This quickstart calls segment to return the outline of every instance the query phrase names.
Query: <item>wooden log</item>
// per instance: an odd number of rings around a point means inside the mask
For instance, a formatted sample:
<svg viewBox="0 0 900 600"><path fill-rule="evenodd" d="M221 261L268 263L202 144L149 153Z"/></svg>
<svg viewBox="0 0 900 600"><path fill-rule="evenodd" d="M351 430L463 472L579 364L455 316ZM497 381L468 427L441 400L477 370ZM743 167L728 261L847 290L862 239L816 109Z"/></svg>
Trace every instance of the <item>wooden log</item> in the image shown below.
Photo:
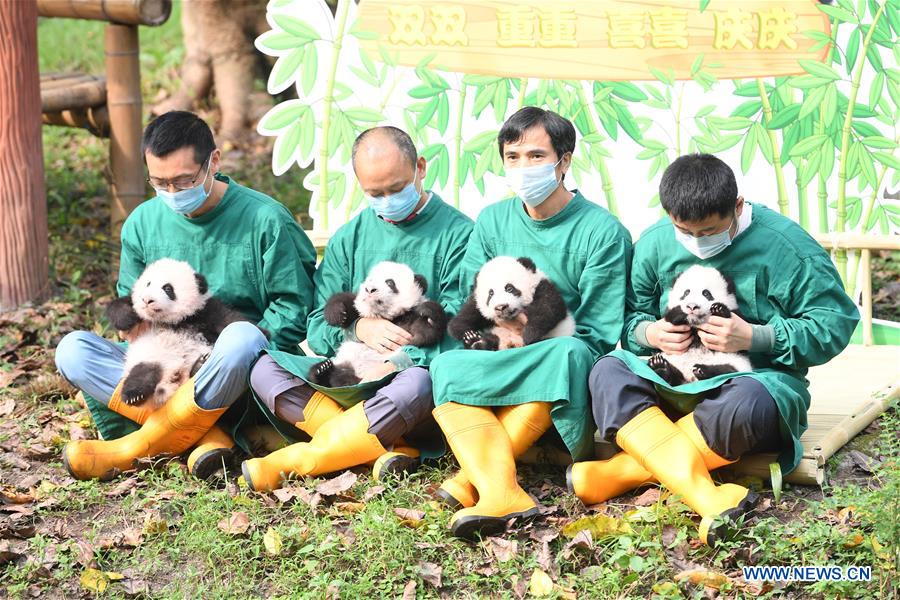
<svg viewBox="0 0 900 600"><path fill-rule="evenodd" d="M104 105L107 99L106 82L104 78L91 78L87 80L74 80L72 85L59 86L49 89L43 89L41 94L42 112L57 112L62 110L93 107Z"/></svg>
<svg viewBox="0 0 900 600"><path fill-rule="evenodd" d="M109 137L109 115L106 105L102 106L74 109L42 114L43 124L79 128L84 128L97 137Z"/></svg>
<svg viewBox="0 0 900 600"><path fill-rule="evenodd" d="M107 76L107 103L110 125L111 223L113 234L117 235L124 220L137 205L145 199L145 186L143 158L140 153L142 129L142 103L140 81L139 48L138 27L131 25L107 25L105 35L106 70Z"/></svg>
<svg viewBox="0 0 900 600"><path fill-rule="evenodd" d="M106 21L119 24L156 26L165 22L170 17L172 5L171 0L37 0L39 15L45 17L56 17Z"/></svg>
<svg viewBox="0 0 900 600"><path fill-rule="evenodd" d="M37 46L37 9L34 2L6 2L0 12L0 126L0 253L0 312L11 310L27 302L42 302L49 294L48 224L42 148L39 76Z"/></svg>
<svg viewBox="0 0 900 600"><path fill-rule="evenodd" d="M70 87L82 83L94 81L98 78L92 75L76 73L71 73L49 79L41 79L41 90L42 94L49 90Z"/></svg>

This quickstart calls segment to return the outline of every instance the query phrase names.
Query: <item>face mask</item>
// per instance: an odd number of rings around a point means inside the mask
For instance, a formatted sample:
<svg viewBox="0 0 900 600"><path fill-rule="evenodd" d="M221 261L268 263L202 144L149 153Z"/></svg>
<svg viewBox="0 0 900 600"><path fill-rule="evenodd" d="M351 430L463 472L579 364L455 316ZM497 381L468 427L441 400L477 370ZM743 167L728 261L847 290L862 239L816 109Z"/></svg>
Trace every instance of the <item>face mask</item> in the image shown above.
<svg viewBox="0 0 900 600"><path fill-rule="evenodd" d="M366 194L366 199L378 216L388 221L395 222L400 222L406 219L413 211L421 198L421 194L415 187L418 175L418 169L416 169L414 180L399 192L393 194L375 197Z"/></svg>
<svg viewBox="0 0 900 600"><path fill-rule="evenodd" d="M533 208L545 201L559 185L561 180L556 178L555 169L561 160L554 164L544 164L532 166L506 169L506 180L507 184L525 204Z"/></svg>
<svg viewBox="0 0 900 600"><path fill-rule="evenodd" d="M201 207L208 197L209 193L205 189L205 184L211 171L211 164L203 181L197 186L184 190L173 192L163 189L156 189L157 195L166 205L178 214L186 215L194 212Z"/></svg>
<svg viewBox="0 0 900 600"><path fill-rule="evenodd" d="M734 218L728 228L722 232L705 236L695 237L684 233L675 228L675 234L676 240L680 243L690 252L699 258L703 260L710 258L720 253L732 244L730 233L731 228L734 223Z"/></svg>

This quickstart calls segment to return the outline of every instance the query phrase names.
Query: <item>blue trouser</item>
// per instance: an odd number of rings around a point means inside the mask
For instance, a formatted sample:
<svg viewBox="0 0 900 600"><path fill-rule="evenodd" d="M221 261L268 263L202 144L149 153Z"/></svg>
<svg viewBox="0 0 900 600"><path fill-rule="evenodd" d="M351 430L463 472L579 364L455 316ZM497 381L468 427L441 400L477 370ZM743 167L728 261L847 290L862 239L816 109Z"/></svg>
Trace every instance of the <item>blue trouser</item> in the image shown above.
<svg viewBox="0 0 900 600"><path fill-rule="evenodd" d="M736 460L746 453L771 452L780 448L779 412L775 401L762 384L749 377L735 377L718 388L709 391L693 411L694 421L709 447L719 455L729 460ZM643 411L662 404L653 383L636 375L617 357L604 357L596 362L589 376L589 385L592 401L592 412L601 437L608 442L614 442L619 429Z"/></svg>
<svg viewBox="0 0 900 600"><path fill-rule="evenodd" d="M236 322L225 327L218 338L209 357L195 375L195 402L199 407L209 410L228 407L246 392L249 372L253 362L268 345L266 338L258 328L249 322ZM126 350L122 346L90 332L75 331L66 335L57 346L55 359L58 370L70 383L106 406L123 375Z"/></svg>

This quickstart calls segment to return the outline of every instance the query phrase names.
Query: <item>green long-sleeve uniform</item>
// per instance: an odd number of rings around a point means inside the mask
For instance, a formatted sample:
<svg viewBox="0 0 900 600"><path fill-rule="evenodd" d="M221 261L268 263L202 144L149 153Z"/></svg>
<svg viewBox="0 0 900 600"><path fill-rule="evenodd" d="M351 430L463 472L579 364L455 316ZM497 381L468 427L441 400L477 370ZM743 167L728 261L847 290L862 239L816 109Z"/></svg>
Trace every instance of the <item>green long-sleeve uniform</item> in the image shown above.
<svg viewBox="0 0 900 600"><path fill-rule="evenodd" d="M478 217L463 263L462 291L467 295L481 266L490 259L500 255L531 258L558 288L576 322L576 336L546 340L524 347L499 351L457 350L441 354L432 364L433 394L438 405L449 401L480 406L503 406L535 401L554 402L551 414L554 424L575 460L583 460L593 455L592 435L594 428L589 409L587 384L589 371L595 360L615 347L621 335L625 309L625 297L632 247L629 233L608 211L578 194L556 215L540 221L528 217L521 199L515 198L486 207Z"/></svg>
<svg viewBox="0 0 900 600"><path fill-rule="evenodd" d="M447 204L433 191L429 200L414 218L398 224L385 223L370 207L364 210L349 222L338 229L329 241L321 264L315 275L315 307L310 313L307 321L309 346L319 356L332 356L350 332L327 324L323 315L326 302L335 293L357 290L375 264L384 261L403 262L428 281L427 297L438 302L452 315L458 310L465 298L460 296L460 266L473 225L471 219ZM440 345L424 348L404 346L402 360L396 362L399 368L415 365L426 366L443 350L457 346L452 338L446 336ZM327 388L315 386L347 407L369 396L385 383L383 379L347 388ZM301 357L275 351L269 353L279 365L305 380L310 367L322 359L314 357Z"/></svg>
<svg viewBox="0 0 900 600"><path fill-rule="evenodd" d="M132 286L147 265L160 258L171 258L185 261L206 277L212 294L270 333L272 346L295 353L306 334L306 319L313 305L313 279L316 257L315 248L287 209L269 196L241 185L225 176L217 175L216 179L228 184L227 190L215 208L197 218L188 218L174 212L157 197L143 202L128 217L122 227L120 268L117 289L119 296L130 294ZM137 426L129 420L114 413L93 398L86 398L99 430L106 439L114 439L133 431ZM243 403L235 403L234 412L244 409ZM232 421L240 415L228 415Z"/></svg>
<svg viewBox="0 0 900 600"><path fill-rule="evenodd" d="M778 405L785 448L778 460L785 475L796 467L803 453L799 438L808 426L806 416L810 400L806 375L809 367L825 363L845 348L859 319L858 309L844 291L840 278L827 253L796 223L761 205L753 205L751 224L721 253L704 261L699 260L676 241L671 221L666 217L645 231L635 246L622 349L611 353L625 362L634 373L654 383L662 396L683 410L687 410L701 398L702 393L720 386L734 375L728 374L675 387L668 385L635 354L647 355L654 351L639 342L634 332L642 321L657 321L665 311L668 292L677 274L699 262L716 268L735 282L739 311L748 323L764 325L765 349L749 354L755 371L747 375L764 385Z"/></svg>

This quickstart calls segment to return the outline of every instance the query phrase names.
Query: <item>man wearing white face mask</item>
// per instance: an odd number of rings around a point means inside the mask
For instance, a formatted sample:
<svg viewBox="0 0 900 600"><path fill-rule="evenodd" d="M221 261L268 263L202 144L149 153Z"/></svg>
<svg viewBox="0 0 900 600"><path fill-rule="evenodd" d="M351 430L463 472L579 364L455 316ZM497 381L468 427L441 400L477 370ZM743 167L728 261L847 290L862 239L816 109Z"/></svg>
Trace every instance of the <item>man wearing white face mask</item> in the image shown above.
<svg viewBox="0 0 900 600"><path fill-rule="evenodd" d="M622 347L596 363L589 380L594 418L601 435L624 450L608 460L577 463L569 470L569 486L586 504L600 503L647 483L662 482L701 516L700 537L710 545L732 533L735 519L753 507L754 495L736 484L715 485L708 473L753 452L778 452L783 475L795 469L803 453L799 439L806 427L806 413L810 399L805 377L808 367L827 362L846 346L860 316L846 292L828 254L795 222L759 204L751 205L738 195L734 173L725 163L710 154L678 157L665 171L659 187L661 204L669 215L643 233L635 246ZM669 289L679 273L698 263L714 267L731 280L741 315L713 316L696 330L697 340L711 350L748 353L753 366L752 373L731 373L676 386L667 383L637 356L659 351L676 354L684 352L695 340L688 325L674 325L661 318Z"/></svg>
<svg viewBox="0 0 900 600"><path fill-rule="evenodd" d="M222 411L237 403L225 418L231 422L246 405L248 370L268 342L256 325L269 331L274 347L295 352L306 333L305 319L312 306L316 254L313 246L284 205L219 173L220 155L208 124L191 112L173 111L158 117L146 127L141 144L151 184L157 195L138 206L125 222L121 234L122 245L117 293L126 296L146 266L162 257L186 261L207 279L211 293L243 314L250 322L232 323L222 331L211 354L194 378L194 399L197 411ZM63 338L56 351L56 364L65 378L84 391L98 430L105 440L117 439L135 430L147 419L146 411L124 404L116 391L125 364L123 348L90 332L76 331ZM234 442L222 431L214 427L188 461L193 473L206 476L206 466L222 465L219 450L230 450ZM139 334L140 325L133 331L119 333L129 341Z"/></svg>
<svg viewBox="0 0 900 600"><path fill-rule="evenodd" d="M502 530L510 518L537 514L536 504L517 483L514 458L523 453L553 424L575 461L591 457L593 445L586 381L592 362L614 348L620 337L624 314L627 274L631 256L630 234L606 209L587 200L580 192L567 190L563 182L575 149L576 133L572 123L557 114L537 107L524 107L509 118L498 133L498 144L508 183L516 196L484 208L476 221L463 264L463 293L467 295L482 264L500 255L529 258L557 286L577 326L573 337L560 337L497 352L477 350L457 350L443 353L432 364L435 404L434 414L462 468L458 474L443 483L437 494L450 506L458 509L449 522L454 534L462 537Z"/></svg>
<svg viewBox="0 0 900 600"><path fill-rule="evenodd" d="M252 369L251 385L262 408L282 434L294 444L261 458L244 462L242 469L248 484L258 492L281 486L284 474L317 475L374 461L374 476L416 468L421 454L441 453L440 435L429 416L432 405L431 382L427 366L440 352L456 345L449 335L437 346L422 348L407 345L411 334L388 320L362 317L345 330L328 324L323 317L326 303L334 293L358 290L372 267L383 260L404 263L427 280L427 297L442 304L448 314L454 314L465 299L460 296L459 269L473 222L424 186L426 160L418 155L410 135L395 127L383 126L364 131L355 141L352 152L354 172L370 205L334 233L315 276L316 298L308 323L310 349L322 356L333 356L344 340L360 341L384 355L384 362L365 376L363 383L347 388L314 388L304 380L317 357L296 357L280 352L267 352Z"/></svg>

